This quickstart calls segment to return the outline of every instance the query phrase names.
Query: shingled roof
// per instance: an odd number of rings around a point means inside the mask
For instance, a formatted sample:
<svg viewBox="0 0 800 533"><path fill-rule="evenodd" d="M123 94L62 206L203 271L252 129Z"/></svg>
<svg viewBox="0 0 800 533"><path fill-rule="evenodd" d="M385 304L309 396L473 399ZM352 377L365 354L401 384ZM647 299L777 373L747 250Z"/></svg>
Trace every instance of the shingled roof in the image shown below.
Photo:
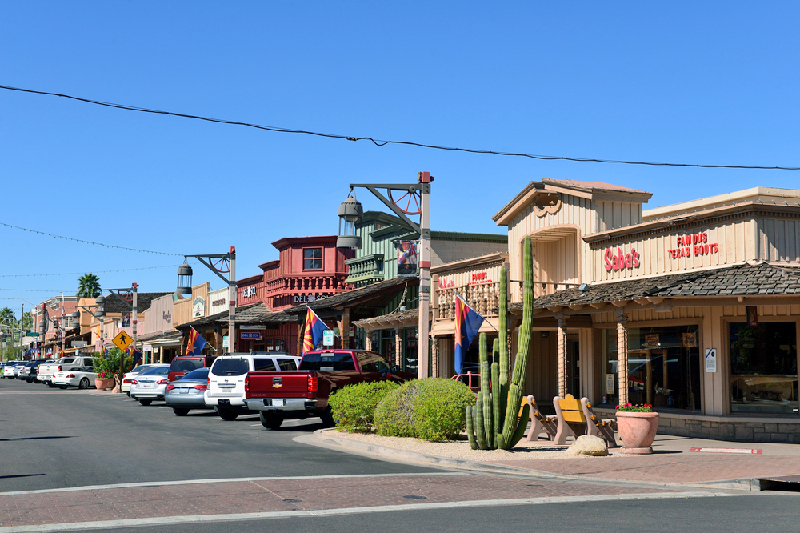
<svg viewBox="0 0 800 533"><path fill-rule="evenodd" d="M296 306L283 310L283 313L295 315L305 313L308 306L319 314L320 312L331 311L345 307L350 307L357 312L357 304L364 304L379 300L387 300L405 285L414 286L419 285L419 279L415 277L396 277L378 282L306 304Z"/></svg>
<svg viewBox="0 0 800 533"><path fill-rule="evenodd" d="M234 319L235 324L277 324L297 321L296 315L289 315L282 312L272 312L262 301L244 306L237 307ZM196 329L222 323L227 325L229 315L228 310L218 313L176 326L176 329L183 330L193 327Z"/></svg>
<svg viewBox="0 0 800 533"><path fill-rule="evenodd" d="M131 307L117 293L112 293L105 297L104 309L106 313L120 313L124 314L131 311ZM146 311L151 305L153 300L172 293L166 292L144 293L141 292L137 294L137 311L140 312Z"/></svg>
<svg viewBox="0 0 800 533"><path fill-rule="evenodd" d="M765 262L757 264L745 264L715 269L590 285L586 291L572 288L535 298L534 309L542 309L624 301L645 298L671 298L781 295L800 295L800 267L777 266ZM511 311L518 311L522 309L522 302L515 302L509 306Z"/></svg>

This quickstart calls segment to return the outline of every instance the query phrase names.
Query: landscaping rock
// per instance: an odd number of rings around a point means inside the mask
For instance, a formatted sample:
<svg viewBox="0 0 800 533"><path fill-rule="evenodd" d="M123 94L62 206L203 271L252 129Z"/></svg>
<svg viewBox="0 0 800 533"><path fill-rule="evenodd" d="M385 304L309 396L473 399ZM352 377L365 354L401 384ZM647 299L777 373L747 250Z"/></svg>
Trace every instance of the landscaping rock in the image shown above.
<svg viewBox="0 0 800 533"><path fill-rule="evenodd" d="M573 455L607 456L608 452L607 443L602 439L596 436L590 435L583 435L578 437L574 443L568 448L567 453Z"/></svg>

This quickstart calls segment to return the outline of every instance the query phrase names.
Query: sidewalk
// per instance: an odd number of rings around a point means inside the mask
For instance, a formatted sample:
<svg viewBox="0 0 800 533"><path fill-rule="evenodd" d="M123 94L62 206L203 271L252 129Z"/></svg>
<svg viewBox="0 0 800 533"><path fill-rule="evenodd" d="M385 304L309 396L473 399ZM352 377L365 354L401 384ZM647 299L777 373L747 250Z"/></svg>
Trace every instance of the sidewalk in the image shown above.
<svg viewBox="0 0 800 533"><path fill-rule="evenodd" d="M606 457L572 456L545 440L540 440L531 447L511 451L473 452L468 450L468 443L462 443L469 455L459 453L454 455L443 445L423 443L414 439L395 439L361 435L350 435L333 430L319 430L315 434L295 438L300 442L379 458L383 460L503 474L511 474L612 483L625 483L726 488L761 490L774 483L765 480L800 483L800 445L777 443L744 443L691 438L668 435L658 435L653 445L653 455L636 456L613 453ZM735 453L758 449L761 453ZM446 453L437 453L437 446L442 446L441 451ZM403 441L411 441L407 447ZM704 451L692 451L694 447Z"/></svg>

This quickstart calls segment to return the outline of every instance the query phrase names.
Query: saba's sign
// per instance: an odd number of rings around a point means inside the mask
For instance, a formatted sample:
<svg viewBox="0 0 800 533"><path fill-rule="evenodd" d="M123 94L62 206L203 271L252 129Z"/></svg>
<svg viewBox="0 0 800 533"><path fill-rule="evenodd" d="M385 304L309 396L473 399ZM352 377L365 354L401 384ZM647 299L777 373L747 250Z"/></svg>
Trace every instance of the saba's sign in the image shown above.
<svg viewBox="0 0 800 533"><path fill-rule="evenodd" d="M612 248L607 248L604 254L605 269L608 271L617 271L638 268L640 264L639 258L639 254L633 247L628 254L623 253L622 248L617 248L616 251Z"/></svg>

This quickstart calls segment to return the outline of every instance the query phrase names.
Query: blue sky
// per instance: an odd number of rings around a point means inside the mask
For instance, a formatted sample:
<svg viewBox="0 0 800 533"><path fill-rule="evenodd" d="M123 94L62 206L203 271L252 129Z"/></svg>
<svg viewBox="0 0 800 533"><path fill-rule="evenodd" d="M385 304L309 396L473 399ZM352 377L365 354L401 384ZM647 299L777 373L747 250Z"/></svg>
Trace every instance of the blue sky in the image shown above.
<svg viewBox="0 0 800 533"><path fill-rule="evenodd" d="M800 166L800 107L797 97L800 5L790 2L667 3L419 2L208 2L104 1L42 2L0 2L0 85L68 94L95 100L265 125L450 146L575 157L689 163ZM256 274L258 264L278 257L270 243L282 237L336 233L336 210L352 182L413 182L421 169L434 174L431 217L434 230L504 233L490 218L532 179L551 178L603 181L653 192L649 208L757 186L800 188L800 172L666 168L535 160L326 139L112 109L61 98L0 90L0 222L111 245L181 254L222 253L236 245L238 278ZM0 275L55 274L47 277L0 277L0 306L32 302L77 289L77 272L98 272L104 288L118 288L138 282L143 292L174 290L180 257L127 252L50 238L0 226L3 254ZM222 282L195 262L195 282L210 280L216 289ZM367 209L381 205L364 190L357 193Z"/></svg>

